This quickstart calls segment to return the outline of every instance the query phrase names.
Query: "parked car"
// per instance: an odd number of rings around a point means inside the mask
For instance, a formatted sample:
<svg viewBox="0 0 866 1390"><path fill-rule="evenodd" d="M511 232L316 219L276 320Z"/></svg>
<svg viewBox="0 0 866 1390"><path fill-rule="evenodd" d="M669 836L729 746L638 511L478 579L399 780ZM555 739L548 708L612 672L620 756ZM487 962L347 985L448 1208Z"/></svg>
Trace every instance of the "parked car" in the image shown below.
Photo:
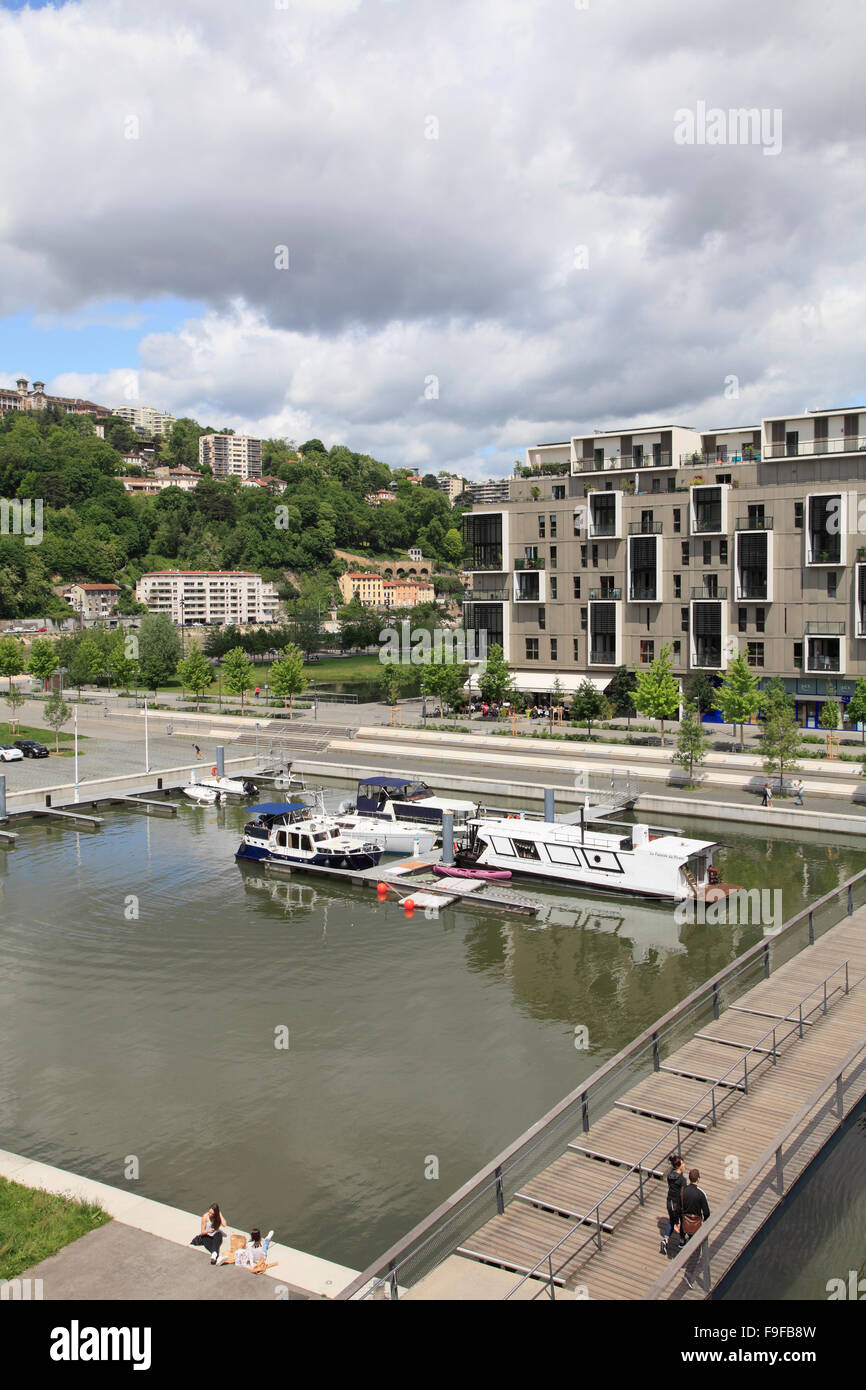
<svg viewBox="0 0 866 1390"><path fill-rule="evenodd" d="M14 747L20 749L24 757L30 757L39 758L49 756L49 750L47 746L40 742L32 739L20 739L15 741Z"/></svg>
<svg viewBox="0 0 866 1390"><path fill-rule="evenodd" d="M0 745L0 760L7 762L18 760L23 760L24 754L21 750L13 745Z"/></svg>

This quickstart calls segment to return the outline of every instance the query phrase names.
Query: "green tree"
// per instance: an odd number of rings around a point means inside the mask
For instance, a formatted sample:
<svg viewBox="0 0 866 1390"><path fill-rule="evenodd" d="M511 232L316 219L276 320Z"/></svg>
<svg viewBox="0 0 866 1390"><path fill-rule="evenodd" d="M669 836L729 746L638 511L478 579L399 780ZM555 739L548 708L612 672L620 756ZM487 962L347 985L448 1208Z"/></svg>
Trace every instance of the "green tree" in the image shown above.
<svg viewBox="0 0 866 1390"><path fill-rule="evenodd" d="M28 672L41 681L45 689L50 678L57 666L56 644L48 639L36 638L31 645L27 665Z"/></svg>
<svg viewBox="0 0 866 1390"><path fill-rule="evenodd" d="M232 694L241 694L241 708L243 713L246 692L254 685L255 679L250 660L242 648L238 646L229 651L223 659L223 676L227 691Z"/></svg>
<svg viewBox="0 0 866 1390"><path fill-rule="evenodd" d="M610 717L610 706L604 694L591 682L585 679L573 694L571 708L571 719L573 723L587 724L587 737L591 737L591 722Z"/></svg>
<svg viewBox="0 0 866 1390"><path fill-rule="evenodd" d="M780 677L772 677L760 692L760 707L762 715L766 722L775 712L787 709L793 714L794 700L785 687L784 682Z"/></svg>
<svg viewBox="0 0 866 1390"><path fill-rule="evenodd" d="M501 645L494 643L489 647L484 668L478 680L479 693L486 702L501 705L506 701L513 701L516 697L513 675L510 666L504 657L504 652Z"/></svg>
<svg viewBox="0 0 866 1390"><path fill-rule="evenodd" d="M13 724L17 722L18 718L18 712L25 702L25 694L16 686L12 686L10 681L10 687L6 695L6 702L9 708L10 713L9 718L9 728L11 733L13 728Z"/></svg>
<svg viewBox="0 0 866 1390"><path fill-rule="evenodd" d="M12 691L12 678L22 673L25 668L24 650L23 645L13 637L7 635L0 638L0 676L7 676L9 683L9 690Z"/></svg>
<svg viewBox="0 0 866 1390"><path fill-rule="evenodd" d="M823 703L819 717L819 724L827 732L827 750L828 756L832 756L832 734L838 727L840 720L840 706L834 701L828 700Z"/></svg>
<svg viewBox="0 0 866 1390"><path fill-rule="evenodd" d="M380 684L385 698L392 707L396 704L401 692L405 689L411 678L412 674L408 669L397 664L390 662L383 664Z"/></svg>
<svg viewBox="0 0 866 1390"><path fill-rule="evenodd" d="M709 713L718 709L718 690L713 680L706 671L693 671L683 679L683 697L686 702L694 703L698 711L701 715Z"/></svg>
<svg viewBox="0 0 866 1390"><path fill-rule="evenodd" d="M703 726L697 706L694 702L688 701L684 707L678 732L676 750L672 757L672 762L688 770L689 787L693 786L694 768L702 765L705 759L709 741Z"/></svg>
<svg viewBox="0 0 866 1390"><path fill-rule="evenodd" d="M213 671L209 662L205 656L200 645L196 643L191 645L186 655L178 662L177 673L183 687L190 690L196 698L196 709L200 709L200 697L209 689L213 679Z"/></svg>
<svg viewBox="0 0 866 1390"><path fill-rule="evenodd" d="M463 542L460 532L454 526L446 531L441 548L444 559L451 564L457 565L463 557L464 549Z"/></svg>
<svg viewBox="0 0 866 1390"><path fill-rule="evenodd" d="M768 773L778 771L780 795L783 790L785 772L799 770L796 760L801 746L801 732L794 718L793 710L787 705L779 704L765 721L761 742L765 769Z"/></svg>
<svg viewBox="0 0 866 1390"><path fill-rule="evenodd" d="M862 726L862 741L866 744L866 678L858 677L854 691L845 709L845 720L854 727L859 722Z"/></svg>
<svg viewBox="0 0 866 1390"><path fill-rule="evenodd" d="M740 651L729 665L716 694L716 702L714 707L720 710L725 721L740 726L740 750L744 748L744 725L753 718L759 709L761 698L759 687L759 678L749 666L745 654Z"/></svg>
<svg viewBox="0 0 866 1390"><path fill-rule="evenodd" d="M617 668L605 689L604 693L614 716L620 717L625 716L630 725L630 719L635 712L634 697L634 692L637 687L637 679L633 671L629 670L627 666L622 665Z"/></svg>
<svg viewBox="0 0 866 1390"><path fill-rule="evenodd" d="M168 682L175 673L182 654L180 638L168 614L155 614L142 618L138 634L139 664L143 685L157 693L159 686Z"/></svg>
<svg viewBox="0 0 866 1390"><path fill-rule="evenodd" d="M294 697L303 693L308 684L308 677L305 672L303 655L298 646L290 643L283 648L278 659L271 667L269 682L271 689L277 697L283 700L284 707L288 699L291 714Z"/></svg>
<svg viewBox="0 0 866 1390"><path fill-rule="evenodd" d="M665 721L675 719L679 711L680 701L679 685L672 672L671 647L665 644L647 671L635 671L637 684L634 694L634 703L637 710L649 717L660 720L660 744L664 747L665 735Z"/></svg>
<svg viewBox="0 0 866 1390"><path fill-rule="evenodd" d="M63 725L68 722L71 717L71 712L70 708L63 699L59 692L55 691L44 704L43 713L45 721L55 732L55 751L59 751L59 732Z"/></svg>
<svg viewBox="0 0 866 1390"><path fill-rule="evenodd" d="M437 657L434 651L423 667L421 678L421 688L424 694L428 694L438 699L440 716L444 716L444 708L446 704L453 707L461 701L468 670L468 666L449 659L450 653L443 651Z"/></svg>

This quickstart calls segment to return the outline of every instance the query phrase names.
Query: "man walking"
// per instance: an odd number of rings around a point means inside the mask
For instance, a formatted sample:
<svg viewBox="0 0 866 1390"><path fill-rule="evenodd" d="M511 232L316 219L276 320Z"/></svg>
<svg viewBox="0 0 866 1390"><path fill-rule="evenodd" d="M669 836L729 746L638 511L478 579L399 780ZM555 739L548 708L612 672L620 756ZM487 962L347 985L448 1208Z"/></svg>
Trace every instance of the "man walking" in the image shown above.
<svg viewBox="0 0 866 1390"><path fill-rule="evenodd" d="M762 799L761 803L762 807L768 808L771 806L773 794L769 783L768 782L764 784L762 792Z"/></svg>
<svg viewBox="0 0 866 1390"><path fill-rule="evenodd" d="M689 1171L687 1185L682 1189L681 1204L681 1235L687 1243L699 1230L704 1221L710 1218L710 1210L706 1194L698 1185L701 1173L696 1167ZM682 1275L689 1288L694 1287L694 1279L699 1253L697 1252L687 1262Z"/></svg>
<svg viewBox="0 0 866 1390"><path fill-rule="evenodd" d="M804 785L801 779L798 778L794 785L795 795L795 806L804 807L803 795L804 789Z"/></svg>

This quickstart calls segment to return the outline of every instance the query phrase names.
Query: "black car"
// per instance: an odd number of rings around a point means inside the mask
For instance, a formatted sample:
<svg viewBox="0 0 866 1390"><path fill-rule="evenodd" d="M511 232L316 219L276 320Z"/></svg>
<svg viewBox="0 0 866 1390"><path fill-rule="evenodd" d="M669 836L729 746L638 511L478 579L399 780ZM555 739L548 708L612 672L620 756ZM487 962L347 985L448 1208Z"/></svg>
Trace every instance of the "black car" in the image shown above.
<svg viewBox="0 0 866 1390"><path fill-rule="evenodd" d="M25 757L39 758L49 756L49 750L47 746L35 740L29 739L15 740L14 746L21 750Z"/></svg>

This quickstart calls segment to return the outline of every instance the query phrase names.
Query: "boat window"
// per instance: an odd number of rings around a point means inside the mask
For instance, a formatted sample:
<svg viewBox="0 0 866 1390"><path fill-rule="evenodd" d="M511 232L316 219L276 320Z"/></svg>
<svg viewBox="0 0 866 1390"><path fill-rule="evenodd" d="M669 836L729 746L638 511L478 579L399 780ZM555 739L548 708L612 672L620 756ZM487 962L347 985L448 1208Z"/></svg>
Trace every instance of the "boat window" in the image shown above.
<svg viewBox="0 0 866 1390"><path fill-rule="evenodd" d="M545 847L552 862L559 864L565 864L572 865L579 861L579 858L574 847L554 844L546 844Z"/></svg>
<svg viewBox="0 0 866 1390"><path fill-rule="evenodd" d="M313 838L316 842L327 841L330 837L329 832L322 832L314 834Z"/></svg>
<svg viewBox="0 0 866 1390"><path fill-rule="evenodd" d="M584 857L589 868L601 871L617 873L622 873L623 869L615 854L608 852L595 850L591 848L584 848Z"/></svg>
<svg viewBox="0 0 866 1390"><path fill-rule="evenodd" d="M294 849L299 848L300 842L300 836L296 833L292 833L289 838L289 846Z"/></svg>
<svg viewBox="0 0 866 1390"><path fill-rule="evenodd" d="M300 836L300 848L305 851L311 852L313 847L310 837L307 835Z"/></svg>
<svg viewBox="0 0 866 1390"><path fill-rule="evenodd" d="M513 857L514 851L509 840L492 836L490 842L494 850L497 854Z"/></svg>
<svg viewBox="0 0 866 1390"><path fill-rule="evenodd" d="M513 842L515 852L520 859L527 860L539 860L540 856L536 844L530 840L519 840L515 839Z"/></svg>
<svg viewBox="0 0 866 1390"><path fill-rule="evenodd" d="M422 782L411 784L406 791L406 800L412 800L426 798L431 795L429 788Z"/></svg>
<svg viewBox="0 0 866 1390"><path fill-rule="evenodd" d="M286 847L287 843L287 833L284 831L279 831L277 835L277 842L278 846L282 847Z"/></svg>

